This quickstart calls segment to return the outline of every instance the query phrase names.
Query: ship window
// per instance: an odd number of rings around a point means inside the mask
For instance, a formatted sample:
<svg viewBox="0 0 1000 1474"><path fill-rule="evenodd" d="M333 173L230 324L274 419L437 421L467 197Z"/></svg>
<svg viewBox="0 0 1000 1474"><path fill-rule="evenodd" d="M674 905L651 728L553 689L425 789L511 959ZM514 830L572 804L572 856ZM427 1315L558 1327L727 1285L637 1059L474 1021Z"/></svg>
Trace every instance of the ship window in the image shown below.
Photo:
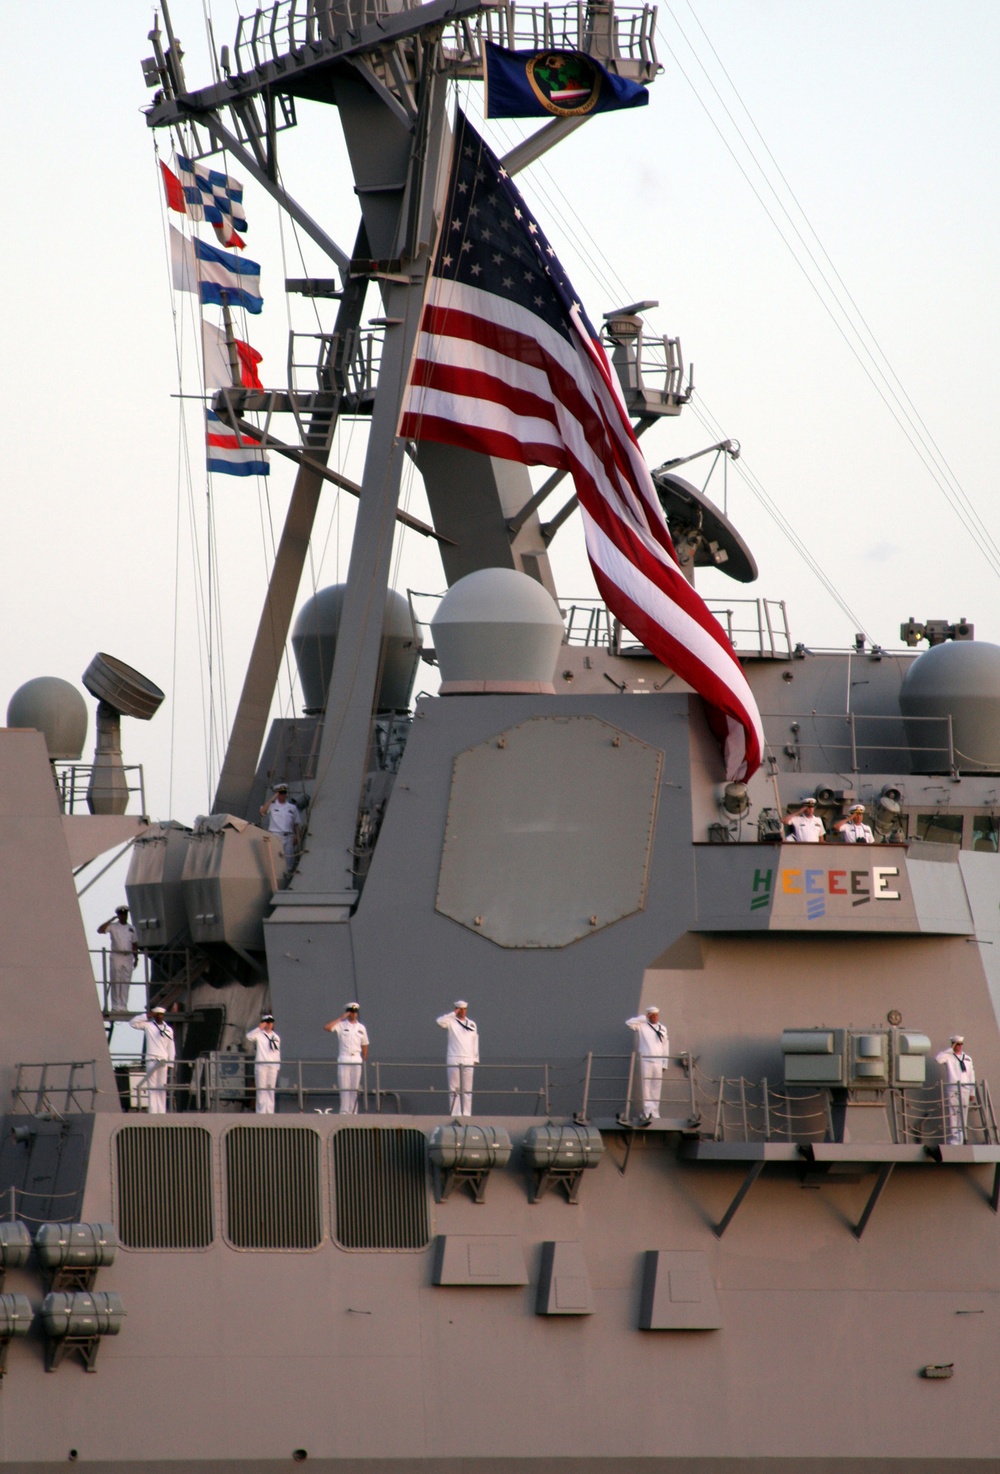
<svg viewBox="0 0 1000 1474"><path fill-rule="evenodd" d="M322 1241L319 1138L313 1130L297 1127L235 1127L225 1134L225 1151L227 1198L227 1238L234 1248L254 1250L313 1249Z"/></svg>
<svg viewBox="0 0 1000 1474"><path fill-rule="evenodd" d="M993 815L973 816L973 839L972 848L977 851L995 853L1000 849L1000 818Z"/></svg>
<svg viewBox="0 0 1000 1474"><path fill-rule="evenodd" d="M407 1128L345 1128L334 1134L333 1145L336 1242L345 1249L376 1250L424 1249L430 1240L427 1192L426 1139L422 1132Z"/></svg>
<svg viewBox="0 0 1000 1474"><path fill-rule="evenodd" d="M212 1196L211 1134L202 1127L125 1127L116 1134L115 1149L119 1232L122 1244L131 1249L203 1249L211 1243L214 1235Z"/></svg>
<svg viewBox="0 0 1000 1474"><path fill-rule="evenodd" d="M931 813L916 814L916 838L923 841L960 846L962 841L963 818L961 814L936 811Z"/></svg>

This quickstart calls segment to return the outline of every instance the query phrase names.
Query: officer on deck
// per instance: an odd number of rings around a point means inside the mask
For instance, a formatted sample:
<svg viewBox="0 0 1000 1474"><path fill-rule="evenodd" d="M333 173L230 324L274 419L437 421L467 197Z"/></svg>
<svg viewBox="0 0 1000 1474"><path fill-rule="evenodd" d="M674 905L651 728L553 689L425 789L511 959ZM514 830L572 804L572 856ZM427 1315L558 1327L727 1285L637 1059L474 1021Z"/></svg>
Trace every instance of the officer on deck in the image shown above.
<svg viewBox="0 0 1000 1474"><path fill-rule="evenodd" d="M111 940L110 969L110 999L112 1012L125 1012L128 1008L128 995L132 976L138 961L138 948L136 932L129 922L128 906L120 905L115 909L115 916L102 923L97 929L98 935L109 935Z"/></svg>
<svg viewBox="0 0 1000 1474"><path fill-rule="evenodd" d="M148 1015L129 1019L130 1026L144 1033L147 1068L144 1079L139 1088L140 1096L145 1092L148 1096L148 1110L150 1114L166 1113L169 1076L171 1065L176 1057L176 1052L173 1029L165 1020L165 1007L158 1005L149 1010Z"/></svg>
<svg viewBox="0 0 1000 1474"><path fill-rule="evenodd" d="M792 842L808 843L825 842L826 832L823 822L815 813L815 798L808 795L802 799L797 814L787 814L784 822L791 832L787 838Z"/></svg>
<svg viewBox="0 0 1000 1474"><path fill-rule="evenodd" d="M261 1015L260 1025L246 1034L247 1041L255 1045L255 1089L257 1114L275 1114L275 1089L277 1084L281 1058L280 1047L280 1037L275 1030L273 1013L266 1012Z"/></svg>
<svg viewBox="0 0 1000 1474"><path fill-rule="evenodd" d="M476 1024L468 1017L466 1000L456 1000L453 1011L437 1018L437 1025L448 1031L446 1055L447 1083L450 1094L450 1111L453 1116L472 1116L472 1104L474 1065L479 1062L479 1037Z"/></svg>
<svg viewBox="0 0 1000 1474"><path fill-rule="evenodd" d="M968 1110L974 1093L975 1073L972 1058L964 1049L964 1035L952 1034L949 1048L935 1055L936 1062L944 1066L945 1090L945 1140L947 1145L962 1145L966 1142Z"/></svg>
<svg viewBox="0 0 1000 1474"><path fill-rule="evenodd" d="M669 1063L669 1041L666 1027L660 1021L658 1005L650 1005L644 1015L631 1018L626 1021L626 1026L637 1035L636 1041L639 1052L643 1102L643 1113L639 1120L639 1125L649 1125L653 1119L659 1119L663 1075Z"/></svg>
<svg viewBox="0 0 1000 1474"><path fill-rule="evenodd" d="M359 1005L355 1000L347 1004L344 1013L324 1026L325 1031L333 1033L338 1039L338 1086L340 1101L339 1114L356 1114L358 1109L358 1093L362 1078L363 1062L367 1059L369 1040L365 1026L359 1022Z"/></svg>

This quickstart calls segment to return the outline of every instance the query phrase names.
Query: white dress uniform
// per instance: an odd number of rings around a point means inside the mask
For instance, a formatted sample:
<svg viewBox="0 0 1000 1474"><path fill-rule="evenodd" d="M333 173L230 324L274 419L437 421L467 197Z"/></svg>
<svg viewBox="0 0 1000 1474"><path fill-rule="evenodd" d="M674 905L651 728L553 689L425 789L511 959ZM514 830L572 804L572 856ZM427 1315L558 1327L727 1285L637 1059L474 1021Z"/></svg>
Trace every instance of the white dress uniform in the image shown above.
<svg viewBox="0 0 1000 1474"><path fill-rule="evenodd" d="M130 1026L144 1033L147 1067L145 1076L139 1087L139 1097L148 1096L148 1113L166 1113L170 1067L176 1056L173 1028L161 1018L136 1017L129 1020Z"/></svg>
<svg viewBox="0 0 1000 1474"><path fill-rule="evenodd" d="M461 1020L453 1012L440 1016L436 1021L438 1026L448 1031L448 1037L446 1053L447 1083L450 1094L450 1111L453 1116L471 1116L473 1085L474 1065L479 1062L479 1038L476 1023L467 1017Z"/></svg>
<svg viewBox="0 0 1000 1474"><path fill-rule="evenodd" d="M339 1114L356 1114L358 1109L358 1093L362 1079L363 1059L363 1048L370 1044L365 1026L359 1022L343 1019L330 1031L338 1038L338 1087L340 1098Z"/></svg>
<svg viewBox="0 0 1000 1474"><path fill-rule="evenodd" d="M128 1007L128 994L135 965L136 932L130 923L116 921L108 924L106 934L111 938L110 973L112 1010L125 1011Z"/></svg>
<svg viewBox="0 0 1000 1474"><path fill-rule="evenodd" d="M869 825L863 822L857 823L849 821L840 826L838 831L846 843L856 844L858 843L875 844L873 833Z"/></svg>
<svg viewBox="0 0 1000 1474"><path fill-rule="evenodd" d="M286 863L290 866L294 863L295 852L294 847L294 832L300 821L300 812L297 806L292 802L275 798L267 810L268 830L281 836Z"/></svg>
<svg viewBox="0 0 1000 1474"><path fill-rule="evenodd" d="M280 1061L280 1037L275 1030L268 1031L259 1026L246 1033L246 1040L255 1044L255 1089L257 1114L275 1114L275 1090L278 1080Z"/></svg>
<svg viewBox="0 0 1000 1474"><path fill-rule="evenodd" d="M788 839L792 842L812 843L823 841L826 833L823 821L815 814L808 817L802 814L798 814L785 821L792 832Z"/></svg>
<svg viewBox="0 0 1000 1474"><path fill-rule="evenodd" d="M659 1118L663 1076L669 1062L669 1041L666 1026L660 1022L654 1024L647 1015L632 1017L626 1021L627 1027L636 1033L640 1062L644 1116L654 1120Z"/></svg>
<svg viewBox="0 0 1000 1474"><path fill-rule="evenodd" d="M936 1061L944 1067L946 1081L945 1094L945 1125L947 1146L965 1144L968 1112L975 1085L975 1073L972 1058L963 1049L957 1053L951 1047L935 1055Z"/></svg>

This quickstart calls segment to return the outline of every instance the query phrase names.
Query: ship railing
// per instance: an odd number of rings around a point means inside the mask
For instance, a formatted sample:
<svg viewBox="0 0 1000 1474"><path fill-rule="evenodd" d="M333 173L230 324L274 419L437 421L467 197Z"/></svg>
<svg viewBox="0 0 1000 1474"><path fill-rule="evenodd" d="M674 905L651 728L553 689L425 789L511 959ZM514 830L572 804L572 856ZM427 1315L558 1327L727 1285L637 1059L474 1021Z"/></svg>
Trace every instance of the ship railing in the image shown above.
<svg viewBox="0 0 1000 1474"><path fill-rule="evenodd" d="M577 1118L582 1121L609 1118L623 1122L641 1117L643 1110L641 1057L634 1051L629 1054L606 1054L590 1052L585 1056L582 1096ZM695 1073L691 1054L681 1053L669 1057L662 1079L660 1098L660 1118L679 1123L688 1128L696 1126L701 1119L701 1109L696 1097Z"/></svg>
<svg viewBox="0 0 1000 1474"><path fill-rule="evenodd" d="M96 984L101 1004L102 1017L110 1021L123 1020L145 1010L147 996L145 991L137 999L136 1007L123 1010L114 1010L111 989L111 950L107 947L89 949ZM150 981L150 968L148 955L140 953L138 964L131 976L129 987L147 988Z"/></svg>
<svg viewBox="0 0 1000 1474"><path fill-rule="evenodd" d="M475 1066L473 1091L477 1114L548 1116L565 1104L567 1115L578 1098L581 1070L579 1061L570 1062L482 1063ZM363 1064L357 1104L361 1113L450 1115L450 1092L445 1075L446 1065L440 1061L370 1060ZM175 1060L166 1089L172 1111L212 1111L244 1108L253 1100L254 1061L242 1051L210 1052L193 1060ZM275 1092L278 1108L330 1114L339 1110L338 1061L324 1058L282 1060ZM115 1061L121 1099L128 1109L148 1108L148 1066L158 1063L120 1055Z"/></svg>
<svg viewBox="0 0 1000 1474"><path fill-rule="evenodd" d="M70 1114L89 1113L94 1110L98 1090L95 1060L73 1061L24 1062L16 1066L14 1083L12 1087L12 1113L59 1119Z"/></svg>
<svg viewBox="0 0 1000 1474"><path fill-rule="evenodd" d="M20 1221L39 1224L55 1221L73 1222L78 1219L82 1208L83 1188L61 1193L23 1188L11 1185L0 1192L0 1217L9 1222ZM28 1206L43 1210L47 1207L48 1211L29 1212Z"/></svg>
<svg viewBox="0 0 1000 1474"><path fill-rule="evenodd" d="M884 767L891 765L891 754L899 754L899 771L910 771L917 762L923 772L946 771L956 777L960 771L959 755L955 749L952 716L905 716L905 729L908 738L916 737L918 730L924 741L893 742L877 738L878 729L896 736L904 720L901 714L796 712L785 711L778 713L761 713L767 739L774 747L784 747L793 722L797 726L792 743L785 747L787 755L796 758L801 770L861 771L860 761L868 754L878 754L878 763ZM815 731L819 724L829 724L828 730L834 735L839 727L844 740L803 740L803 732L810 727ZM807 757L811 753L819 754L817 760ZM769 728L769 722L781 725Z"/></svg>
<svg viewBox="0 0 1000 1474"><path fill-rule="evenodd" d="M642 79L650 80L658 68L655 46L656 8L650 5L618 6L609 0L591 4L540 5L488 4L481 14L449 26L444 50L448 61L481 70L481 45L483 37L511 49L559 49L583 51L638 72ZM278 4L240 15L234 48L237 69L242 75L282 60L291 53L380 22L385 16L419 8L420 0L279 0Z"/></svg>
<svg viewBox="0 0 1000 1474"><path fill-rule="evenodd" d="M93 764L56 760L51 765L61 813L65 814L92 813L88 803L88 791L93 773L97 770L99 780L107 781L105 769L95 769ZM130 803L134 794L140 796L137 813L143 815L147 814L144 784L144 773L142 765L127 765L117 771L124 774L124 789L116 790L115 797L121 792L126 793L126 804Z"/></svg>
<svg viewBox="0 0 1000 1474"><path fill-rule="evenodd" d="M730 601L724 607L707 600L710 612L718 619L738 654L743 656L788 660L792 658L794 651L785 602L760 598ZM638 655L645 651L643 644L629 633L599 599L574 597L564 608L566 643L575 646L604 649L615 655Z"/></svg>
<svg viewBox="0 0 1000 1474"><path fill-rule="evenodd" d="M695 1067L695 1095L703 1119L711 1128L711 1139L718 1142L778 1142L802 1144L834 1140L833 1103L830 1088L779 1087L765 1079L702 1076ZM881 1109L886 1142L900 1145L1000 1145L1000 1134L987 1081L956 1087L942 1081L922 1086L868 1088L854 1093L869 1107Z"/></svg>

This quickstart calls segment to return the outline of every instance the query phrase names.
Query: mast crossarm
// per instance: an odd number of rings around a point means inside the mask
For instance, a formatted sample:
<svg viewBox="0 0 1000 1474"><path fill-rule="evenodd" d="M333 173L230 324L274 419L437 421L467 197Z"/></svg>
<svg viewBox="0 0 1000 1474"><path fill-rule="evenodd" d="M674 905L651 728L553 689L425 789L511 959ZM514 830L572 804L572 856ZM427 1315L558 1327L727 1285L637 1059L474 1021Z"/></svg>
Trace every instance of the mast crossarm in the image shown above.
<svg viewBox="0 0 1000 1474"><path fill-rule="evenodd" d="M233 103L271 90L292 95L315 96L315 82L334 65L367 52L382 51L394 42L426 32L431 26L444 25L476 14L486 8L481 0L432 0L413 9L382 14L376 22L329 37L316 37L307 44L255 66L252 72L236 74L205 88L156 101L146 114L148 127L167 127L190 122L207 122L208 116Z"/></svg>

